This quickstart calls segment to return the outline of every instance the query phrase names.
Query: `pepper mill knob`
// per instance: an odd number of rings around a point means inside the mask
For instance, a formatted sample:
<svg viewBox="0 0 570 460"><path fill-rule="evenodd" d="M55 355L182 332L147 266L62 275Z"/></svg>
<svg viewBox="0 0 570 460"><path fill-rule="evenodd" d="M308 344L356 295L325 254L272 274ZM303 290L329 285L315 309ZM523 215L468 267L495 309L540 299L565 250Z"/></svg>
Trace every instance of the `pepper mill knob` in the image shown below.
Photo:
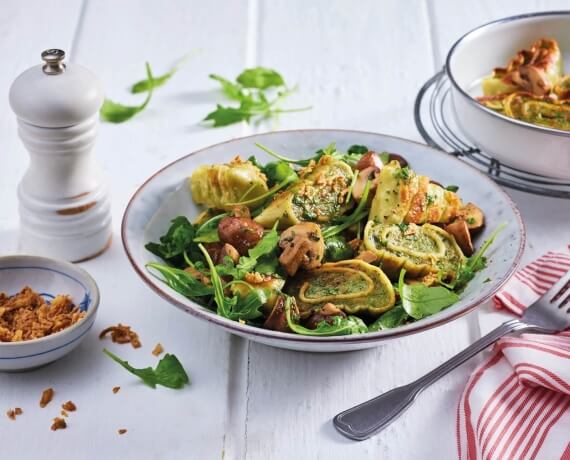
<svg viewBox="0 0 570 460"><path fill-rule="evenodd" d="M41 56L46 64L42 67L45 74L52 75L59 74L65 71L65 64L62 62L65 58L65 51L58 49L49 49L42 52Z"/></svg>
<svg viewBox="0 0 570 460"><path fill-rule="evenodd" d="M64 64L65 52L59 49L47 49L40 55L45 63L30 68L17 77L10 88L10 104L18 119L19 135L30 155L30 165L18 187L20 219L20 245L23 252L75 261L85 260L101 253L109 246L111 235L111 215L107 189L92 151L97 132L100 108L103 102L103 94L99 81L90 71L77 64Z"/></svg>

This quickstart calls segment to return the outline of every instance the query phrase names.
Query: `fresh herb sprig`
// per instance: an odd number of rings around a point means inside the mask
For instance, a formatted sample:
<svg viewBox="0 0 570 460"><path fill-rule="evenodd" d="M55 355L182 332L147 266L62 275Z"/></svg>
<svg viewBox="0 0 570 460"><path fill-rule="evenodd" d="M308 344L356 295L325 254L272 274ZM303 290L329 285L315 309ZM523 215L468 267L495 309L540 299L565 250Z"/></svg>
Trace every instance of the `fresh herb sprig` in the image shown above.
<svg viewBox="0 0 570 460"><path fill-rule="evenodd" d="M236 79L236 83L217 75L211 73L210 78L220 83L224 94L231 100L239 102L239 106L225 106L217 103L216 109L208 114L203 121L211 123L213 127L221 127L244 121L248 123L252 120L268 119L282 113L308 110L312 107L289 109L281 109L280 104L297 88L289 88L280 74L275 70L263 67L257 67L244 70Z"/></svg>
<svg viewBox="0 0 570 460"><path fill-rule="evenodd" d="M105 121L116 123L121 123L130 119L145 109L150 102L153 92L155 86L150 65L147 61L145 65L147 76L147 80L146 80L148 87L146 98L141 105L135 106L129 106L118 103L108 99L105 99L100 111L100 117Z"/></svg>
<svg viewBox="0 0 570 460"><path fill-rule="evenodd" d="M154 389L158 385L173 389L180 389L191 382L188 375L180 362L175 355L167 354L161 359L155 369L151 367L137 369L130 365L127 361L123 360L105 348L104 353L128 371L138 377L147 385Z"/></svg>
<svg viewBox="0 0 570 460"><path fill-rule="evenodd" d="M186 63L190 56L191 55L186 55L177 62L171 69L171 70L159 76L157 76L152 79L147 78L139 81L133 84L130 89L131 93L136 94L150 91L151 90L162 86L169 80L173 77L176 72Z"/></svg>

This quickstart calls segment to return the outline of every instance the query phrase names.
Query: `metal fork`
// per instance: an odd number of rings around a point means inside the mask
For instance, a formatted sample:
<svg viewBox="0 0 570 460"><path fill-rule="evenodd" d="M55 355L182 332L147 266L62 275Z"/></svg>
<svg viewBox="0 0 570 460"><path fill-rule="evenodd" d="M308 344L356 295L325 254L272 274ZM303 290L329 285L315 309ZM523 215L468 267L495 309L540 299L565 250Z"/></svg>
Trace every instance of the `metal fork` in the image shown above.
<svg viewBox="0 0 570 460"><path fill-rule="evenodd" d="M340 433L351 439L360 441L369 438L384 428L411 405L421 391L507 334L515 332L519 333L524 332L553 333L558 332L570 327L570 272L567 272L554 286L537 301L525 310L521 319L514 319L504 323L449 360L414 382L391 390L377 397L345 411L335 416L332 423Z"/></svg>

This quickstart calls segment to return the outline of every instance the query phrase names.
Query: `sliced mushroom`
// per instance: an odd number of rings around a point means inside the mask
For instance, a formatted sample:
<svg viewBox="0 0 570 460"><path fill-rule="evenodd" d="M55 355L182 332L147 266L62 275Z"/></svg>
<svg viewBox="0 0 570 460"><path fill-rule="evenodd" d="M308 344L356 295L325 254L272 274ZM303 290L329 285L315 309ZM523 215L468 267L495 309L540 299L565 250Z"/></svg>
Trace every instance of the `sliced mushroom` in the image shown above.
<svg viewBox="0 0 570 460"><path fill-rule="evenodd" d="M279 296L274 306L270 315L268 316L263 325L264 328L282 332L292 332L289 327L286 316L285 305L285 296ZM298 316L298 309L295 302L292 302L291 308L293 316Z"/></svg>
<svg viewBox="0 0 570 460"><path fill-rule="evenodd" d="M218 227L218 232L221 242L230 244L238 251L240 255L246 255L249 249L255 246L262 238L264 229L261 225L251 219L244 217L240 217L226 216L220 220Z"/></svg>
<svg viewBox="0 0 570 460"><path fill-rule="evenodd" d="M222 248L218 256L217 264L218 263L219 264L223 263L225 257L230 257L230 258L234 264L238 262L239 260L240 255L236 248L235 248L231 245L227 243L222 247Z"/></svg>
<svg viewBox="0 0 570 460"><path fill-rule="evenodd" d="M468 203L460 209L458 213L458 220L464 220L467 224L470 231L474 232L480 230L484 225L484 215L481 209L472 203Z"/></svg>
<svg viewBox="0 0 570 460"><path fill-rule="evenodd" d="M324 242L319 225L311 222L305 222L291 226L281 234L279 245L283 251L279 259L280 263L285 269L289 276L294 276L298 269L302 267L307 270L314 269L319 267L324 256L325 247Z"/></svg>
<svg viewBox="0 0 570 460"><path fill-rule="evenodd" d="M330 324L335 316L346 317L346 314L335 305L329 302L324 305L319 310L314 312L307 320L305 323L305 326L310 329L315 329L321 321L325 321Z"/></svg>
<svg viewBox="0 0 570 460"><path fill-rule="evenodd" d="M547 94L551 89L551 85L543 70L533 65L521 65L518 70L512 73L512 81L525 90L539 96Z"/></svg>
<svg viewBox="0 0 570 460"><path fill-rule="evenodd" d="M455 239L458 245L466 256L470 256L474 253L474 248L472 243L471 236L468 226L467 222L464 220L457 220L452 223L448 224L445 228L446 231L452 235Z"/></svg>
<svg viewBox="0 0 570 460"><path fill-rule="evenodd" d="M362 171L369 168L374 168L375 170L379 170L382 168L383 164L379 156L374 152L370 151L363 155L356 164L355 167L356 170Z"/></svg>

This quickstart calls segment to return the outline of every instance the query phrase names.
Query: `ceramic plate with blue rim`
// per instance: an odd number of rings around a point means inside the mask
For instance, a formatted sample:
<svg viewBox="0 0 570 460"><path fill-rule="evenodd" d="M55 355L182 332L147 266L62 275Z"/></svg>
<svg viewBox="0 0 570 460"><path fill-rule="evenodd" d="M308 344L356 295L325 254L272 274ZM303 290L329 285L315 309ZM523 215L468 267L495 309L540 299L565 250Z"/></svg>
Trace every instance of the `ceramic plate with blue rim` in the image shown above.
<svg viewBox="0 0 570 460"><path fill-rule="evenodd" d="M242 337L276 347L318 352L339 352L372 347L400 337L435 327L455 319L469 312L491 297L510 278L518 265L525 243L525 231L519 212L509 196L494 182L476 169L445 153L422 144L394 137L368 132L317 129L273 132L235 139L194 152L168 165L149 178L133 196L123 217L122 236L124 247L135 270L147 285L173 305L198 318L212 323ZM489 263L469 284L457 303L439 313L400 327L372 333L327 337L312 337L263 329L229 320L177 293L147 271L145 265L150 262L161 262L158 258L144 248L148 241L158 241L168 228L172 219L182 214L193 220L202 209L192 201L187 179L198 165L228 162L238 154L244 159L254 154L262 164L273 159L255 147L254 143L260 143L289 158L300 159L312 156L316 150L335 142L338 149L346 151L351 144L366 145L369 149L379 152L386 151L402 155L419 174L426 175L442 184L458 184L463 202L475 202L484 210L487 225L474 241L476 248L503 222L507 225L497 238L489 254Z"/></svg>
<svg viewBox="0 0 570 460"><path fill-rule="evenodd" d="M97 285L93 279L86 271L75 265L67 262L42 257L22 255L0 257L0 291L10 295L18 294L24 286L28 286L43 296L48 302L59 294L65 294L70 296L72 300L81 310L86 312L85 317L73 325L61 331L42 338L19 342L0 342L0 371L17 371L31 369L50 363L62 357L77 347L92 326L95 319L100 297Z"/></svg>

